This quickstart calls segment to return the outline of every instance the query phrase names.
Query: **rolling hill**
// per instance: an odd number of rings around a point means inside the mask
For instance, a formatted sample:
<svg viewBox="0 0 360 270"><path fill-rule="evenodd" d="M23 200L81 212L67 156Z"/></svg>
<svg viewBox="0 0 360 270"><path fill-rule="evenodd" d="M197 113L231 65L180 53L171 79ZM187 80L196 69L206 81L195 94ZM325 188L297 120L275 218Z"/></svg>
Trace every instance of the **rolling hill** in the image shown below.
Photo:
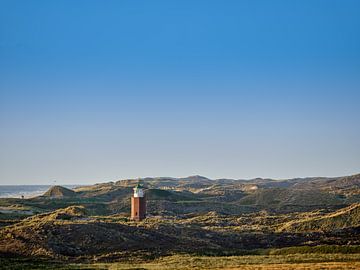
<svg viewBox="0 0 360 270"><path fill-rule="evenodd" d="M336 230L353 227L360 227L360 204L357 203L350 206L328 214L319 216L312 217L297 221L292 221L286 224L280 228L280 230L287 231L331 231Z"/></svg>

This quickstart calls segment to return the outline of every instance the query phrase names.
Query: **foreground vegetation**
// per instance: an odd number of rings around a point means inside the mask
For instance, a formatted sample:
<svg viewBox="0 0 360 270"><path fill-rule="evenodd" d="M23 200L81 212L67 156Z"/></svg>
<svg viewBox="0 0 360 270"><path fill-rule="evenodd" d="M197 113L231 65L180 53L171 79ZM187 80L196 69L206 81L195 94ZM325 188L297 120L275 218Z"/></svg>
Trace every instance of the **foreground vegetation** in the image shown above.
<svg viewBox="0 0 360 270"><path fill-rule="evenodd" d="M212 256L175 255L163 257L153 260L143 261L131 260L126 262L116 263L97 263L75 264L69 264L51 261L22 259L18 258L0 258L0 263L3 269L82 269L175 269L250 269L300 269L360 269L360 254L336 254L299 254L277 255L259 255L237 256L228 256L224 257Z"/></svg>
<svg viewBox="0 0 360 270"><path fill-rule="evenodd" d="M93 265L93 267L113 269L188 269L212 269L221 268L262 269L304 269L304 267L311 267L311 269L316 269L319 265L323 265L321 269L325 268L327 262L329 266L336 266L340 268L347 269L352 266L357 266L358 268L351 268L354 269L358 269L360 266L360 254L345 255L341 254L333 254L329 255L317 254L305 255L296 254L292 255L273 255L267 256L262 255L218 257L198 256L170 256L153 261L144 263L101 264ZM90 267L87 265L83 267Z"/></svg>

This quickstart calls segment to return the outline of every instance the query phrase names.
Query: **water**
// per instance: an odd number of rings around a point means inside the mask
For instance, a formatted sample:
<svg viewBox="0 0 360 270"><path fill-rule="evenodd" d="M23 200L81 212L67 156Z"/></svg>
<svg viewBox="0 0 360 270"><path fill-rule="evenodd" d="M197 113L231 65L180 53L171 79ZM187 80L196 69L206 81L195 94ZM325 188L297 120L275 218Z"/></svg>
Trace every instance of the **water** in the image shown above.
<svg viewBox="0 0 360 270"><path fill-rule="evenodd" d="M0 198L21 198L23 195L25 198L29 198L41 195L45 193L51 186L52 185L0 185ZM78 185L64 185L64 187L69 188L71 189L80 186Z"/></svg>

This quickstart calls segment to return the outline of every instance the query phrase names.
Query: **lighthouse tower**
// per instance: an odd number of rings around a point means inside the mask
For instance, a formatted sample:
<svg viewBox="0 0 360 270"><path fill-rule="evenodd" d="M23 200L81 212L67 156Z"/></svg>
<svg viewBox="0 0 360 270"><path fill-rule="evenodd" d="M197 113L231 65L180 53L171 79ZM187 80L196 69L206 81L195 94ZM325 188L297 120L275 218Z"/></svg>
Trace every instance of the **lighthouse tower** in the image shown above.
<svg viewBox="0 0 360 270"><path fill-rule="evenodd" d="M131 198L131 219L139 221L145 218L146 216L146 199L143 188L139 183L138 185L134 187L134 193L132 197Z"/></svg>

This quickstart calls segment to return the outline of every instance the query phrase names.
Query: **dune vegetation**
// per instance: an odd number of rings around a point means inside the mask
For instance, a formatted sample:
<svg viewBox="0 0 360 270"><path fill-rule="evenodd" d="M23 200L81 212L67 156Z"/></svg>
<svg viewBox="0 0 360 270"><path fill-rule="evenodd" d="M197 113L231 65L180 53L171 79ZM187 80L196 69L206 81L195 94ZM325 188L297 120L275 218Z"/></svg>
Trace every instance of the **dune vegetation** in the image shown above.
<svg viewBox="0 0 360 270"><path fill-rule="evenodd" d="M139 180L125 180L82 187L72 190L56 186L52 188L42 196L28 199L0 199L0 263L4 269L30 269L38 267L51 269L55 266L59 269L190 269L227 268L258 269L357 269L360 261L360 201L356 191L359 187L359 175L334 179L295 179L276 181L270 179L238 180L224 179L212 180L199 176L180 179L166 178L149 178L141 180L146 188L148 217L138 223L129 218L131 189ZM326 185L333 185L330 192Z"/></svg>

